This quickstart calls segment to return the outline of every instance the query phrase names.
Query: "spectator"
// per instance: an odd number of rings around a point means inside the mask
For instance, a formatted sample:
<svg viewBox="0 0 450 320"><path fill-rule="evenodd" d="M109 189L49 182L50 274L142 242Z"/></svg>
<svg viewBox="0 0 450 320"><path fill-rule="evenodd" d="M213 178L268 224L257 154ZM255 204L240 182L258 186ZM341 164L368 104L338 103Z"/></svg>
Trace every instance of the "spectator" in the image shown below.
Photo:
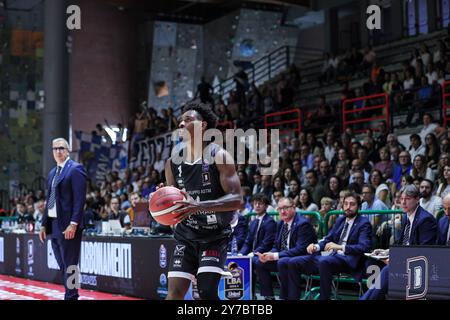
<svg viewBox="0 0 450 320"><path fill-rule="evenodd" d="M329 162L326 160L324 160L320 162L319 169L318 181L320 185L325 186L327 183L331 175L331 171Z"/></svg>
<svg viewBox="0 0 450 320"><path fill-rule="evenodd" d="M112 197L110 203L110 207L108 211L108 219L111 220L119 220L122 228L129 229L131 228L131 223L130 218L126 212L120 210L120 198L118 197Z"/></svg>
<svg viewBox="0 0 450 320"><path fill-rule="evenodd" d="M293 178L289 180L289 188L288 197L294 200L294 204L297 208L300 204L300 185L298 180L294 178Z"/></svg>
<svg viewBox="0 0 450 320"><path fill-rule="evenodd" d="M342 189L341 185L342 187L341 181L338 176L334 175L329 178L329 179L326 185L326 193L330 199L331 198L334 202L335 200L335 206L339 200L339 194Z"/></svg>
<svg viewBox="0 0 450 320"><path fill-rule="evenodd" d="M320 214L323 220L324 220L326 215L329 211L334 210L333 208L335 205L336 204L334 200L330 198L326 197L323 197L321 200L321 207L319 211ZM315 225L313 222L311 223L314 225ZM316 232L317 234L317 229Z"/></svg>
<svg viewBox="0 0 450 320"><path fill-rule="evenodd" d="M445 165L443 169L443 176L440 177L440 183L436 192L436 196L443 198L450 193L450 165Z"/></svg>
<svg viewBox="0 0 450 320"><path fill-rule="evenodd" d="M241 110L245 106L246 98L246 92L249 88L249 85L248 76L243 67L238 67L238 72L234 75L234 79L236 87L236 98Z"/></svg>
<svg viewBox="0 0 450 320"><path fill-rule="evenodd" d="M390 153L389 149L387 147L383 147L379 149L379 155L380 161L375 164L374 169L379 170L382 176L381 178L386 179L384 180L391 178L392 176L393 171L394 167L394 162L391 160Z"/></svg>
<svg viewBox="0 0 450 320"><path fill-rule="evenodd" d="M387 137L387 147L391 148L392 147L397 147L401 150L400 151L406 150L405 146L401 144L398 140L396 135L393 133L389 133Z"/></svg>
<svg viewBox="0 0 450 320"><path fill-rule="evenodd" d="M371 46L367 46L369 47L365 48L364 53L362 64L362 69L365 71L367 71L372 65L376 58L376 54L374 50L373 50Z"/></svg>
<svg viewBox="0 0 450 320"><path fill-rule="evenodd" d="M367 182L368 182L369 174L363 169L362 165L362 161L359 159L354 159L352 162L351 170L351 174L349 178L349 184L354 183L355 181L354 175L356 172L360 172L362 175L362 180L363 178L362 184L360 182L361 188L363 184Z"/></svg>
<svg viewBox="0 0 450 320"><path fill-rule="evenodd" d="M427 67L427 73L424 75L426 76L428 81L428 85L432 86L438 82L438 74L433 64L430 63Z"/></svg>
<svg viewBox="0 0 450 320"><path fill-rule="evenodd" d="M438 164L437 169L435 176L442 178L443 176L444 167L450 164L450 154L445 152L444 152L442 153L441 153Z"/></svg>
<svg viewBox="0 0 450 320"><path fill-rule="evenodd" d="M248 231L246 218L237 210L230 224L232 229L232 233L230 236L231 242L230 240L227 248L229 253L236 254L242 249L244 243L247 236ZM236 248L233 247L233 240L236 244ZM233 251L236 250L236 252Z"/></svg>
<svg viewBox="0 0 450 320"><path fill-rule="evenodd" d="M420 186L420 206L424 209L432 214L436 218L438 213L442 208L442 199L438 196L432 195L433 188L434 184L433 182L427 179L425 179L421 181Z"/></svg>
<svg viewBox="0 0 450 320"><path fill-rule="evenodd" d="M210 83L206 81L204 76L201 77L201 82L198 84L196 93L194 97L195 100L198 96L199 97L201 102L204 103L209 103L213 104L212 94L213 92L213 88Z"/></svg>
<svg viewBox="0 0 450 320"><path fill-rule="evenodd" d="M336 150L334 146L335 140L335 136L333 132L331 131L329 131L326 136L326 144L324 150L325 156L329 163L332 163L334 156L335 158Z"/></svg>
<svg viewBox="0 0 450 320"><path fill-rule="evenodd" d="M272 193L273 195L272 183L271 181L272 179L270 175L263 175L261 178L261 190L260 192L264 194L268 199L271 199Z"/></svg>
<svg viewBox="0 0 450 320"><path fill-rule="evenodd" d="M130 194L130 199L131 207L126 210L128 211L126 211L130 219L131 224L133 223L134 219L135 212L135 208L137 203L141 202L141 198L139 194L140 193L134 192Z"/></svg>
<svg viewBox="0 0 450 320"><path fill-rule="evenodd" d="M18 223L21 224L32 222L34 221L32 212L28 212L26 208L25 203L21 202L18 202L14 211L13 212L12 216L18 218Z"/></svg>
<svg viewBox="0 0 450 320"><path fill-rule="evenodd" d="M349 183L350 179L350 174L348 168L348 167L345 161L339 161L336 165L336 173L335 173L339 180L342 187L346 187Z"/></svg>
<svg viewBox="0 0 450 320"><path fill-rule="evenodd" d="M426 179L433 181L434 181L434 174L432 170L428 167L427 168L426 159L424 155L419 154L414 157L413 165L410 171L410 175L415 179L417 178Z"/></svg>
<svg viewBox="0 0 450 320"><path fill-rule="evenodd" d="M373 186L369 184L365 184L362 190L362 197L363 202L361 206L361 210L389 210L385 203L375 197L375 190ZM373 214L369 215L362 215L367 216L373 228L378 231L378 229L383 221L383 216L380 214Z"/></svg>
<svg viewBox="0 0 450 320"><path fill-rule="evenodd" d="M422 143L421 138L418 134L413 134L411 135L410 136L410 142L411 144L408 150L410 155L412 159L415 159L415 156L418 155L425 155L425 147Z"/></svg>
<svg viewBox="0 0 450 320"><path fill-rule="evenodd" d="M318 183L318 179L317 174L316 172L312 170L308 170L306 173L307 188L308 188L311 194L312 200L315 203L320 203L321 198L325 196L325 190L323 186Z"/></svg>
<svg viewBox="0 0 450 320"><path fill-rule="evenodd" d="M435 123L433 123L433 118L431 114L429 113L424 113L422 117L423 125L423 126L419 133L421 140L424 140L426 136L430 133L434 134L438 137L444 134L446 130Z"/></svg>
<svg viewBox="0 0 450 320"><path fill-rule="evenodd" d="M440 148L436 137L433 133L429 133L425 138L425 156L426 158L427 166L432 169L436 169L439 161L440 152Z"/></svg>
<svg viewBox="0 0 450 320"><path fill-rule="evenodd" d="M33 219L36 223L40 225L42 221L42 218L44 214L45 210L45 200L38 200L35 205L35 210L33 215Z"/></svg>
<svg viewBox="0 0 450 320"><path fill-rule="evenodd" d="M376 169L375 169L371 172L369 180L371 184L375 189L375 198L380 200L381 201L388 207L389 207L391 202L390 199L389 189L388 185L384 183L384 180L380 171Z"/></svg>
<svg viewBox="0 0 450 320"><path fill-rule="evenodd" d="M298 206L300 210L305 211L317 211L319 210L318 206L314 203L313 204L311 193L308 189L305 188L300 191L299 199L299 203Z"/></svg>
<svg viewBox="0 0 450 320"><path fill-rule="evenodd" d="M308 144L303 144L301 147L301 159L303 166L307 168L307 170L312 169L313 167L314 155L310 152L310 148Z"/></svg>
<svg viewBox="0 0 450 320"><path fill-rule="evenodd" d="M262 189L261 178L261 176L259 172L256 172L253 176L253 184L254 182L252 193L254 195L260 193Z"/></svg>

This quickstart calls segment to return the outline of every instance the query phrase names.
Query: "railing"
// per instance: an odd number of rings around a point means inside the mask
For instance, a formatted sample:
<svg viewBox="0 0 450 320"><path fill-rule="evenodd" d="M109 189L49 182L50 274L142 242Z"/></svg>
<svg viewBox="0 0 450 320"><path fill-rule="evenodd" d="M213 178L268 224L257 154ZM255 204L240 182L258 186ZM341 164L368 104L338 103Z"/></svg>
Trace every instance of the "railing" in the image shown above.
<svg viewBox="0 0 450 320"><path fill-rule="evenodd" d="M252 66L244 70L248 76L249 83L254 83L258 86L275 77L285 70L287 70L292 63L298 65L304 62L320 58L323 53L321 49L305 47L282 46L265 56L253 62L248 62ZM235 89L235 84L234 77L230 77L214 87L213 92L221 95L223 100L227 103L231 91Z"/></svg>
<svg viewBox="0 0 450 320"><path fill-rule="evenodd" d="M264 117L264 127L267 129L275 129L280 128L280 135L295 133L300 133L302 128L301 127L301 111L298 107L294 109L266 114ZM293 128L286 127L288 125L295 124L298 126Z"/></svg>
<svg viewBox="0 0 450 320"><path fill-rule="evenodd" d="M449 117L447 114L448 109L450 109L450 104L449 104L447 99L450 99L450 92L447 91L447 90L450 86L450 81L448 81L443 84L442 93L442 108L443 124L445 129L447 126L448 119L450 119L450 115Z"/></svg>
<svg viewBox="0 0 450 320"><path fill-rule="evenodd" d="M385 93L381 93L383 94L378 94L367 96L350 99L344 99L342 108L343 126L343 132L349 125L356 124L360 124L360 127L364 127L365 124L373 125L372 121L376 120L385 121L388 131L390 126L389 103L389 96ZM361 107L355 106L355 102L362 101L370 101L373 99L384 99L384 103L369 106L365 107ZM373 115L364 115L364 112L377 110L381 110L381 115L371 116ZM366 128L360 128L353 130L355 134L356 133L361 133L372 127L368 127ZM362 115L359 117L349 117L349 115L354 115L358 114L358 113ZM349 104L352 108L346 108ZM375 100L375 104L379 102Z"/></svg>

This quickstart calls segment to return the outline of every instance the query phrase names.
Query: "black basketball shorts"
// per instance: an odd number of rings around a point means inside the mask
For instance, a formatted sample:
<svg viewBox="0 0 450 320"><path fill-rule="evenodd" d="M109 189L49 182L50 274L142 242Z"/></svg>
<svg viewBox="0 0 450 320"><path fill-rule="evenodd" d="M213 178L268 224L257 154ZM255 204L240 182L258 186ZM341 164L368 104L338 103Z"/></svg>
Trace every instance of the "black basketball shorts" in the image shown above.
<svg viewBox="0 0 450 320"><path fill-rule="evenodd" d="M209 272L223 274L227 256L228 238L223 238L206 243L195 241L177 240L172 257L168 277L176 277L188 279L192 281L198 273Z"/></svg>

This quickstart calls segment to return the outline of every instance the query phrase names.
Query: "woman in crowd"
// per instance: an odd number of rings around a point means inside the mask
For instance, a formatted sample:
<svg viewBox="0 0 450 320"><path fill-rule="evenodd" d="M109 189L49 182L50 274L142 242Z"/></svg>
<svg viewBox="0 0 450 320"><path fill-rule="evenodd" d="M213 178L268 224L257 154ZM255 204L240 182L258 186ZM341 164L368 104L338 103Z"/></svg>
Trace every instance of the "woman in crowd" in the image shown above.
<svg viewBox="0 0 450 320"><path fill-rule="evenodd" d="M296 207L298 207L300 203L300 184L298 180L294 178L289 181L289 190L288 197L292 198L294 201Z"/></svg>
<svg viewBox="0 0 450 320"><path fill-rule="evenodd" d="M443 170L443 174L440 178L440 183L436 192L436 195L442 198L444 198L450 191L450 165L445 165Z"/></svg>
<svg viewBox="0 0 450 320"><path fill-rule="evenodd" d="M318 206L314 203L313 202L311 194L309 190L305 188L300 191L299 201L299 205L298 206L300 210L305 211L317 211L319 210Z"/></svg>
<svg viewBox="0 0 450 320"><path fill-rule="evenodd" d="M342 189L341 184L342 186L340 179L336 176L334 175L329 178L326 188L326 193L328 197L332 199L335 203L336 207L339 200L339 194Z"/></svg>
<svg viewBox="0 0 450 320"><path fill-rule="evenodd" d="M415 179L420 179L420 178L429 180L434 181L434 174L432 170L427 165L425 156L419 154L415 156L412 167L410 171L410 175Z"/></svg>
<svg viewBox="0 0 450 320"><path fill-rule="evenodd" d="M377 169L381 174L383 179L386 180L392 177L393 167L394 169L394 163L391 159L391 157L389 149L386 146L379 149L379 153L380 161L375 164L374 169Z"/></svg>
<svg viewBox="0 0 450 320"><path fill-rule="evenodd" d="M437 168L437 166L439 159L440 153L440 149L438 141L436 137L433 133L430 133L426 135L425 140L426 149L425 154L427 166L433 170Z"/></svg>

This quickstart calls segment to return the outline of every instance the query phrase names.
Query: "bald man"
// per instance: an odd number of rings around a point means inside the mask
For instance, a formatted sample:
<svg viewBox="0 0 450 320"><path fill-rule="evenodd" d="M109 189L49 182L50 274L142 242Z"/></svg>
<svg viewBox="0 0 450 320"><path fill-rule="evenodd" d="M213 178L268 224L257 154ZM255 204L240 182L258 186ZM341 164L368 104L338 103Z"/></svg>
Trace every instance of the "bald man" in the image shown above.
<svg viewBox="0 0 450 320"><path fill-rule="evenodd" d="M443 202L443 207L445 214L439 221L438 224L438 235L437 244L439 245L450 246L450 194L449 194L444 197Z"/></svg>

